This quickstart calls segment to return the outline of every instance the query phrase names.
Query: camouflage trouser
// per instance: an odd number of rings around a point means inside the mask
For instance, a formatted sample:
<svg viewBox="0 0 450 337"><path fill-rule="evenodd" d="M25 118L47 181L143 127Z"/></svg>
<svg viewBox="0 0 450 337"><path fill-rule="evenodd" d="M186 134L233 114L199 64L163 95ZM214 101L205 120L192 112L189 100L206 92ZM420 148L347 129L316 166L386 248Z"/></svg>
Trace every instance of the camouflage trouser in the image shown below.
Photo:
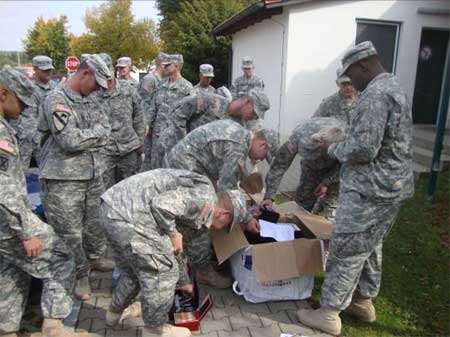
<svg viewBox="0 0 450 337"><path fill-rule="evenodd" d="M345 224L350 224L356 228L364 228L364 223L371 226L362 231L353 233L346 233L334 232L330 241L330 249L326 269L325 277L321 293L321 306L343 311L350 304L353 293L357 286L359 291L363 296L374 298L378 295L381 282L382 266L382 250L383 242L394 222L400 206L396 202L380 205L369 202L365 205L339 204L336 216L336 230ZM355 216L352 212L353 207L365 208L364 216Z"/></svg>
<svg viewBox="0 0 450 337"><path fill-rule="evenodd" d="M107 155L103 156L105 164L106 170L102 176L104 185L106 190L122 180L131 176L139 172L141 165L141 156L134 151L129 153L121 156Z"/></svg>
<svg viewBox="0 0 450 337"><path fill-rule="evenodd" d="M63 319L70 314L72 307L72 292L74 284L74 262L72 253L50 227L47 231L38 235L42 242L43 249L39 257L31 258L25 256L21 241L16 238L0 241L0 334L18 331L22 315L25 308L29 290L30 276L43 280L43 289L41 301L41 306L44 318Z"/></svg>
<svg viewBox="0 0 450 337"><path fill-rule="evenodd" d="M179 276L178 262L173 253L169 254L154 254L155 250L151 246L146 247L142 245L132 245L129 241L123 239L123 236L116 234L127 230L132 226L124 220L114 219L108 216L110 209L106 204L102 204L101 209L101 219L109 241L113 250L116 266L121 270L119 281L113 291L110 308L113 312L120 313L130 305L139 293L142 310L142 316L146 326L155 327L160 326L167 322L167 314L172 305L176 286ZM171 251L171 247L167 247L167 251Z"/></svg>
<svg viewBox="0 0 450 337"><path fill-rule="evenodd" d="M30 168L31 160L34 147L33 143L26 139L20 139L19 142L19 150L21 162L22 170L23 168L24 172Z"/></svg>
<svg viewBox="0 0 450 337"><path fill-rule="evenodd" d="M140 172L144 172L150 170L151 168L151 157L152 145L152 141L151 137L150 137L144 139L144 160L141 167Z"/></svg>
<svg viewBox="0 0 450 337"><path fill-rule="evenodd" d="M65 181L41 179L41 194L46 216L49 223L72 251L75 255L77 278L87 277L89 273L89 264L88 259L92 260L100 258L103 256L106 250L106 240L103 229L99 221L99 217L100 195L105 191L101 177L97 177L90 180L82 181Z"/></svg>
<svg viewBox="0 0 450 337"><path fill-rule="evenodd" d="M155 169L162 168L163 166L163 162L166 148L163 142L159 141L161 140L160 134L153 134L152 141L151 162L151 169Z"/></svg>
<svg viewBox="0 0 450 337"><path fill-rule="evenodd" d="M317 202L320 210L318 213L330 219L333 219L335 214L337 203L339 187L339 184L331 184L328 188L327 194L322 198L318 199L314 194L314 190L322 181L324 177L329 171L328 169L318 170L313 170L303 163L301 165L301 171L300 182L297 191L297 200L300 205L308 211L312 211Z"/></svg>

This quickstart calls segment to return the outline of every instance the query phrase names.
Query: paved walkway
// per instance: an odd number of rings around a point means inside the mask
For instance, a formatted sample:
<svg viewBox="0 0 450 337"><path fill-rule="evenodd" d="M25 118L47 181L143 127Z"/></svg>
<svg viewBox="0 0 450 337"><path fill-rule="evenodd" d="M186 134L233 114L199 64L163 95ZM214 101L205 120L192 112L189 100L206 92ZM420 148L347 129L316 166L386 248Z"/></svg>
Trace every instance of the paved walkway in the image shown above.
<svg viewBox="0 0 450 337"><path fill-rule="evenodd" d="M203 299L205 293L211 294L214 304L212 309L201 323L201 331L193 334L197 336L210 337L280 337L281 333L291 334L297 337L303 336L308 337L328 337L330 336L300 325L296 317L296 311L300 308L309 307L308 301L300 301L271 302L260 304L253 304L245 302L242 298L234 294L231 289L221 290L201 286L200 292ZM144 325L141 318L125 320L123 324L114 328L106 328L104 319L111 297L112 284L111 273L98 273L94 272L91 277L91 283L93 294L92 299L82 304L76 325L76 329L83 329L91 332L92 337L142 337L142 332L140 328Z"/></svg>

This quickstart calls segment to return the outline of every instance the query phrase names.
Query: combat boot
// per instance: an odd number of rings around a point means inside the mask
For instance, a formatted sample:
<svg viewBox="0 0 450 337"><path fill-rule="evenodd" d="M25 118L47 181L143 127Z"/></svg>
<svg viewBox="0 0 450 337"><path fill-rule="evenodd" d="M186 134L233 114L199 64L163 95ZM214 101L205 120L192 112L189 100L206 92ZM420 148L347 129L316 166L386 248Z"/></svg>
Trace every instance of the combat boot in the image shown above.
<svg viewBox="0 0 450 337"><path fill-rule="evenodd" d="M75 288L74 292L76 297L80 300L85 301L90 299L91 297L91 290L90 286L89 279L88 277L82 277L84 278L77 279Z"/></svg>
<svg viewBox="0 0 450 337"><path fill-rule="evenodd" d="M345 309L345 313L356 318L357 319L363 322L370 323L376 321L376 311L371 298L363 296L357 291L355 291L352 298L351 304Z"/></svg>
<svg viewBox="0 0 450 337"><path fill-rule="evenodd" d="M104 258L100 258L98 259L90 260L90 266L91 270L95 270L103 272L108 272L113 270L115 266L115 264L112 260Z"/></svg>
<svg viewBox="0 0 450 337"><path fill-rule="evenodd" d="M74 332L66 329L63 324L62 320L58 319L44 319L42 330L42 337L90 337L90 334L86 332Z"/></svg>
<svg viewBox="0 0 450 337"><path fill-rule="evenodd" d="M209 285L216 288L223 289L229 288L231 287L233 282L231 278L222 275L215 270L212 265L210 265L204 270L199 270L196 275L197 277L197 281L202 284Z"/></svg>
<svg viewBox="0 0 450 337"><path fill-rule="evenodd" d="M111 327L117 325L120 321L122 314L123 313L116 313L112 311L108 308L108 309L105 316L105 321L106 325Z"/></svg>
<svg viewBox="0 0 450 337"><path fill-rule="evenodd" d="M341 331L341 321L338 310L329 309L322 307L320 309L314 310L301 309L297 311L297 316L300 322L301 323L311 328L317 329L332 335L336 336L340 335Z"/></svg>
<svg viewBox="0 0 450 337"><path fill-rule="evenodd" d="M177 327L172 325L166 324L163 325L155 328L148 327L144 327L142 333L142 337L190 337L191 333L189 329L182 327Z"/></svg>

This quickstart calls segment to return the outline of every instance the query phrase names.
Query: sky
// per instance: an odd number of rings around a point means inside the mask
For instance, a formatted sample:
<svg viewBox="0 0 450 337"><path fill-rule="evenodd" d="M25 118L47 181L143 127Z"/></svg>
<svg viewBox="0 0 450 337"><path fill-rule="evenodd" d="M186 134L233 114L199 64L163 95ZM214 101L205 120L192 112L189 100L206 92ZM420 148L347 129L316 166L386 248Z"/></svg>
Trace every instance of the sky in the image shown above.
<svg viewBox="0 0 450 337"><path fill-rule="evenodd" d="M0 41L0 50L7 51L23 50L22 39L26 37L29 28L33 26L37 17L41 16L46 20L52 17L58 17L63 14L68 17L68 30L78 36L87 30L82 21L87 8L97 7L106 1L81 0L77 1L56 0L50 1L0 1ZM159 19L155 1L143 0L134 0L132 4L132 12L137 20L146 17L158 22Z"/></svg>

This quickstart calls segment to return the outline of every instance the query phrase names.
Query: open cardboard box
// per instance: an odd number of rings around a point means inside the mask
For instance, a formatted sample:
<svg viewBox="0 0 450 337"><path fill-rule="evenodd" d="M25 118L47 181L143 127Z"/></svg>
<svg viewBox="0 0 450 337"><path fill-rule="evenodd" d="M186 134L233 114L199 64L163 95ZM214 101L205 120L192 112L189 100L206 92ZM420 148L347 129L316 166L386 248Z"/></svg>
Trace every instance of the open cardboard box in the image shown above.
<svg viewBox="0 0 450 337"><path fill-rule="evenodd" d="M201 303L198 309L192 312L182 312L174 313L174 325L176 326L183 327L187 328L192 331L200 331L200 322L206 315L213 306L213 302L211 297L209 293Z"/></svg>
<svg viewBox="0 0 450 337"><path fill-rule="evenodd" d="M306 238L297 239L291 241L257 244L252 246L253 269L259 282L265 282L288 279L298 277L304 274L309 274L324 271L324 248L322 240L329 239L333 227L332 223L322 216L314 215L300 207L294 202L287 202L275 208L281 215L280 222L288 222L295 223L305 234ZM220 265L239 250L251 246L247 240L240 226L235 226L230 233L224 230L211 230L211 239Z"/></svg>

